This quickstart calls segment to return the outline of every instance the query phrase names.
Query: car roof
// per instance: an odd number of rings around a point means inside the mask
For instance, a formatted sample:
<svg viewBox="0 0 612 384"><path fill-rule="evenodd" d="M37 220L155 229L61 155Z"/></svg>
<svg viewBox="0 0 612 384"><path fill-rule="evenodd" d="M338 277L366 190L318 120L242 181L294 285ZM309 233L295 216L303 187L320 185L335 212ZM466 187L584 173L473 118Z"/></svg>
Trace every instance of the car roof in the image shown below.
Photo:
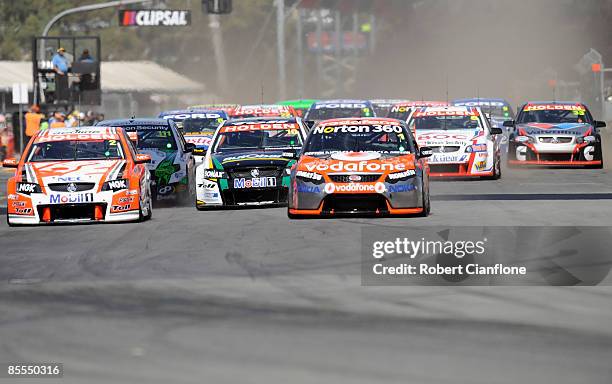
<svg viewBox="0 0 612 384"><path fill-rule="evenodd" d="M479 107L473 106L428 106L424 107L418 107L414 110L417 112L437 112L442 111L459 112L463 112L467 111L472 112Z"/></svg>
<svg viewBox="0 0 612 384"><path fill-rule="evenodd" d="M455 99L451 102L454 104L455 103L476 102L498 102L506 104L510 104L505 99L499 98L489 98L477 97L475 98L465 98Z"/></svg>
<svg viewBox="0 0 612 384"><path fill-rule="evenodd" d="M231 119L226 121L223 125L231 125L241 123L249 123L272 122L276 121L281 122L297 122L297 120L294 116L284 117L279 117L273 116L271 117L255 117L245 118Z"/></svg>
<svg viewBox="0 0 612 384"><path fill-rule="evenodd" d="M549 104L568 105L579 105L584 106L584 104L580 102L574 101L529 101L524 104L526 105L544 105Z"/></svg>
<svg viewBox="0 0 612 384"><path fill-rule="evenodd" d="M350 103L355 104L357 103L370 104L372 103L368 100L362 99L334 99L330 100L320 100L312 104L322 105L329 104L341 104L345 103L348 104Z"/></svg>
<svg viewBox="0 0 612 384"><path fill-rule="evenodd" d="M169 124L168 120L161 118L136 118L132 119L120 119L104 120L97 124L98 125L114 126L137 125L154 125L164 126Z"/></svg>
<svg viewBox="0 0 612 384"><path fill-rule="evenodd" d="M105 125L106 126L95 126L73 127L60 127L50 128L40 131L39 135L37 136L37 140L42 141L49 139L54 136L77 135L104 135L115 139L119 138L119 134L116 127L109 126Z"/></svg>
<svg viewBox="0 0 612 384"><path fill-rule="evenodd" d="M226 111L220 109L208 108L195 108L193 109L180 109L164 111L160 113L158 117L161 117L169 115L186 114L191 114L214 113L222 115L227 116Z"/></svg>

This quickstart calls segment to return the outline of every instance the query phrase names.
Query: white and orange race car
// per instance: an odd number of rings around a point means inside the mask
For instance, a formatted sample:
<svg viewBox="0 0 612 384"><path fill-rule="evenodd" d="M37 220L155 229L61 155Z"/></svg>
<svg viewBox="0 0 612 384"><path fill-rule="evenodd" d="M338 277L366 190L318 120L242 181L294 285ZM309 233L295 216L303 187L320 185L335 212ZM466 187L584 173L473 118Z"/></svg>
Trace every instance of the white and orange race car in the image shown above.
<svg viewBox="0 0 612 384"><path fill-rule="evenodd" d="M3 161L3 167L16 168L15 175L7 181L7 221L9 225L43 224L67 222L111 222L145 220L152 216L152 203L150 187L150 174L144 164L151 161L150 155L137 154L127 135L121 128L97 127L53 128L40 132L30 140L20 160L8 159Z"/></svg>
<svg viewBox="0 0 612 384"><path fill-rule="evenodd" d="M432 177L473 178L499 179L501 175L501 152L500 147L503 130L499 128L492 127L488 118L484 115L479 107L453 106L444 107L424 107L416 108L411 114L408 121L408 127L415 136L419 145L431 147L433 154L428 161Z"/></svg>
<svg viewBox="0 0 612 384"><path fill-rule="evenodd" d="M344 118L322 121L312 129L297 163L291 170L288 204L288 217L293 218L345 215L417 215L426 216L430 213L429 170L425 158L430 155L431 149L424 147L418 148L414 139L404 123L394 119L378 118Z"/></svg>

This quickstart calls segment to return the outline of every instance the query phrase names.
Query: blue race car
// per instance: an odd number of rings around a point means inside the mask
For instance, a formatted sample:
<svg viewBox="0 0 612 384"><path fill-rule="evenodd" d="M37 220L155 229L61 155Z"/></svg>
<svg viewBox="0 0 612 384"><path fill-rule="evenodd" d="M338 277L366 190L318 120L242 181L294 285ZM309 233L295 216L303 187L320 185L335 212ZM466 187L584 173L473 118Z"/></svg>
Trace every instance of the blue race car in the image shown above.
<svg viewBox="0 0 612 384"><path fill-rule="evenodd" d="M213 134L224 121L228 120L228 116L225 111L217 109L185 109L183 110L177 110L165 111L159 114L158 118L169 119L173 120L184 137L186 142L195 144L196 148L206 150L210 144Z"/></svg>
<svg viewBox="0 0 612 384"><path fill-rule="evenodd" d="M325 120L340 118L348 118L377 117L372 102L368 100L324 100L322 101L318 101L311 105L304 117L304 120L311 129L317 122Z"/></svg>
<svg viewBox="0 0 612 384"><path fill-rule="evenodd" d="M462 99L457 99L452 101L452 105L456 106L479 107L481 108L482 112L489 116L492 128L502 128L503 132L500 145L502 154L506 154L508 145L509 130L504 125L504 121L510 121L514 120L514 113L508 101L500 98L466 98Z"/></svg>

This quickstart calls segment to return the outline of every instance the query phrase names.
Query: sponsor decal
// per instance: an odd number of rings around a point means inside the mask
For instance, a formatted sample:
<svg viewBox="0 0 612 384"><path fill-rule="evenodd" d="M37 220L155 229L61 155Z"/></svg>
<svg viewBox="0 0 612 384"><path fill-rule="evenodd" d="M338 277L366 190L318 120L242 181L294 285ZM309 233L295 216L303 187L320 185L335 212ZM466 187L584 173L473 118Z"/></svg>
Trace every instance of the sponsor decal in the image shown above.
<svg viewBox="0 0 612 384"><path fill-rule="evenodd" d="M163 196L171 194L174 190L174 187L169 185L165 185L163 186L159 186L158 189L158 195L162 195Z"/></svg>
<svg viewBox="0 0 612 384"><path fill-rule="evenodd" d="M225 157L222 161L223 163L243 160L258 159L279 159L278 155L272 154L247 154L243 155Z"/></svg>
<svg viewBox="0 0 612 384"><path fill-rule="evenodd" d="M119 22L120 26L185 26L190 25L191 19L191 13L187 10L156 10L149 9L145 10L119 10Z"/></svg>
<svg viewBox="0 0 612 384"><path fill-rule="evenodd" d="M24 207L26 205L25 202L21 201L14 201L13 203L12 201L12 206L15 207Z"/></svg>
<svg viewBox="0 0 612 384"><path fill-rule="evenodd" d="M332 164L315 162L307 163L304 165L308 171L312 172L316 171L355 172L366 172L389 171L393 172L398 171L404 171L407 166L403 163L376 163L363 160L364 161L352 162L339 161Z"/></svg>
<svg viewBox="0 0 612 384"><path fill-rule="evenodd" d="M59 176L54 179L58 182L62 182L66 183L71 182L76 182L83 181L82 177L80 176Z"/></svg>
<svg viewBox="0 0 612 384"><path fill-rule="evenodd" d="M329 183L325 185L324 191L328 194L339 192L341 193L344 192L365 193L369 192L384 193L386 189L386 187L384 183L379 182L375 184L349 183L347 184L339 184Z"/></svg>
<svg viewBox="0 0 612 384"><path fill-rule="evenodd" d="M387 124L384 125L350 125L332 126L328 125L316 127L312 132L316 134L345 133L402 133L403 129L400 125Z"/></svg>
<svg viewBox="0 0 612 384"><path fill-rule="evenodd" d="M216 179L219 178L225 178L226 176L225 172L216 170L206 169L208 170L204 170L203 175L206 178Z"/></svg>
<svg viewBox="0 0 612 384"><path fill-rule="evenodd" d="M127 189L127 180L125 179L117 179L119 180L108 181L107 183L110 189L114 190Z"/></svg>
<svg viewBox="0 0 612 384"><path fill-rule="evenodd" d="M498 107L502 107L506 104L500 101L491 101L481 100L479 101L474 101L458 102L452 103L456 106L467 106L471 107L484 106Z"/></svg>
<svg viewBox="0 0 612 384"><path fill-rule="evenodd" d="M471 144L472 152L487 152L487 145L485 144Z"/></svg>
<svg viewBox="0 0 612 384"><path fill-rule="evenodd" d="M112 211L120 212L123 211L127 211L129 210L131 206L130 204L125 204L127 205L112 205Z"/></svg>
<svg viewBox="0 0 612 384"><path fill-rule="evenodd" d="M300 184L298 184L297 187L297 192L302 193L321 193L321 189L320 188L316 186L312 186Z"/></svg>
<svg viewBox="0 0 612 384"><path fill-rule="evenodd" d="M389 174L388 177L391 180L397 180L399 179L411 177L416 175L416 171L412 169L410 169L403 172Z"/></svg>
<svg viewBox="0 0 612 384"><path fill-rule="evenodd" d="M231 125L223 126L220 131L221 133L234 132L256 131L269 130L295 130L299 129L299 125L296 123L273 123L267 124L253 124L235 125Z"/></svg>
<svg viewBox="0 0 612 384"><path fill-rule="evenodd" d="M219 193L215 192L205 192L204 194L204 198L207 199L218 199L219 197Z"/></svg>
<svg viewBox="0 0 612 384"><path fill-rule="evenodd" d="M331 159L338 160L355 161L364 160L364 161L377 159L381 157L381 154L377 152L338 152L331 155Z"/></svg>
<svg viewBox="0 0 612 384"><path fill-rule="evenodd" d="M89 134L81 133L68 133L64 134L55 133L48 135L42 135L35 141L38 143L46 142L63 141L88 141L111 140L119 140L118 136L113 134L93 133Z"/></svg>
<svg viewBox="0 0 612 384"><path fill-rule="evenodd" d="M276 177L261 177L259 178L254 178L250 179L244 178L240 178L234 179L234 188L237 189L260 188L276 187Z"/></svg>
<svg viewBox="0 0 612 384"><path fill-rule="evenodd" d="M435 110L431 111L426 111L422 112L418 111L413 114L413 117L417 118L421 117L442 116L472 116L476 117L480 115L477 111L461 110Z"/></svg>
<svg viewBox="0 0 612 384"><path fill-rule="evenodd" d="M8 200L18 200L19 198L20 197L16 194L9 194L7 197Z"/></svg>
<svg viewBox="0 0 612 384"><path fill-rule="evenodd" d="M38 185L33 183L23 183L21 182L17 184L17 192L20 193L28 194L35 193L38 189Z"/></svg>
<svg viewBox="0 0 612 384"><path fill-rule="evenodd" d="M32 208L15 208L15 210L14 210L16 214L25 215L31 215L33 211Z"/></svg>
<svg viewBox="0 0 612 384"><path fill-rule="evenodd" d="M460 155L449 155L433 154L433 156L430 161L432 163L462 163L467 162L468 158L468 155L464 154Z"/></svg>
<svg viewBox="0 0 612 384"><path fill-rule="evenodd" d="M468 138L467 136L462 134L442 133L427 133L423 134L419 134L418 136L418 140L420 141L429 140L447 140L451 139L458 140L467 140Z"/></svg>
<svg viewBox="0 0 612 384"><path fill-rule="evenodd" d="M480 171L486 169L487 163L485 159L484 161L476 162L475 164L475 168Z"/></svg>
<svg viewBox="0 0 612 384"><path fill-rule="evenodd" d="M316 109L328 109L349 108L351 109L356 108L367 108L368 106L364 103L318 103L313 107Z"/></svg>
<svg viewBox="0 0 612 384"><path fill-rule="evenodd" d="M391 184L387 186L387 188L390 193L394 193L409 192L416 190L416 186L415 186L411 184Z"/></svg>
<svg viewBox="0 0 612 384"><path fill-rule="evenodd" d="M359 126L360 125L366 125L370 126L377 125L387 125L400 126L401 124L400 122L394 119L387 119L383 120L374 118L358 119L359 118L352 120L345 119L337 120L333 120L325 123L325 126L330 127L336 126L355 125Z"/></svg>
<svg viewBox="0 0 612 384"><path fill-rule="evenodd" d="M69 204L84 203L93 202L94 198L93 193L84 193L82 194L71 194L67 195L63 194L51 194L49 197L49 204Z"/></svg>
<svg viewBox="0 0 612 384"><path fill-rule="evenodd" d="M585 108L581 105L556 104L544 104L540 105L526 105L523 110L526 111L530 111L551 110L557 110L580 111L585 111Z"/></svg>
<svg viewBox="0 0 612 384"><path fill-rule="evenodd" d="M297 171L296 173L296 177L302 177L300 178L310 179L318 181L322 180L322 175L312 172L301 171Z"/></svg>
<svg viewBox="0 0 612 384"><path fill-rule="evenodd" d="M134 198L132 197L123 197L118 199L119 203L130 203L134 201Z"/></svg>
<svg viewBox="0 0 612 384"><path fill-rule="evenodd" d="M215 113L182 113L178 114L174 114L164 115L163 118L166 119L175 119L179 120L192 119L216 119L221 118L223 117L219 114Z"/></svg>

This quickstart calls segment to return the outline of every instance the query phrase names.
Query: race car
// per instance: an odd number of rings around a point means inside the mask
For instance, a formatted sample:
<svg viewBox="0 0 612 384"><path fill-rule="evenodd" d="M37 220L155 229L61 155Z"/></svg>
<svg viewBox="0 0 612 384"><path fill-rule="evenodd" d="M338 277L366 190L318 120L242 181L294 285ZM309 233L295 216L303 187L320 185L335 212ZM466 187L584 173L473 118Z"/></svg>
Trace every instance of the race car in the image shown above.
<svg viewBox="0 0 612 384"><path fill-rule="evenodd" d="M305 113L310 107L314 103L318 100L312 99L300 99L296 100L286 100L275 103L279 105L289 106L293 107L296 112L298 116L303 117Z"/></svg>
<svg viewBox="0 0 612 384"><path fill-rule="evenodd" d="M212 103L214 104L205 104L188 106L187 109L192 110L199 109L220 110L221 110L228 114L233 110L239 107L241 105L237 104L216 104Z"/></svg>
<svg viewBox="0 0 612 384"><path fill-rule="evenodd" d="M523 105L518 113L516 121L508 121L503 124L513 129L509 137L508 156L508 164L513 167L520 166L559 166L603 168L602 146L599 128L605 127L606 123L602 121L595 121L588 109L584 104L573 102L562 102L546 101L544 102L530 102Z"/></svg>
<svg viewBox="0 0 612 384"><path fill-rule="evenodd" d="M394 119L380 118L342 118L322 121L311 130L297 164L291 170L291 179L288 200L288 218L300 218L343 215L415 215L427 216L430 212L429 169L425 158L431 155L431 149L426 147L418 148L414 139L404 123Z"/></svg>
<svg viewBox="0 0 612 384"><path fill-rule="evenodd" d="M271 104L261 104L259 105L241 105L232 110L228 113L231 119L238 119L258 117L279 117L281 118L298 117L298 114L292 106Z"/></svg>
<svg viewBox="0 0 612 384"><path fill-rule="evenodd" d="M511 106L506 100L499 98L467 98L465 99L457 99L452 102L452 105L459 106L476 107L480 107L483 113L488 116L492 127L502 129L503 133L500 145L502 156L504 156L507 152L509 131L504 125L504 121L514 120L514 113Z"/></svg>
<svg viewBox="0 0 612 384"><path fill-rule="evenodd" d="M367 100L326 100L313 103L305 115L304 119L308 127L313 127L317 122L325 120L349 117L376 117L372 103Z"/></svg>
<svg viewBox="0 0 612 384"><path fill-rule="evenodd" d="M488 120L479 107L468 107L450 106L448 107L421 107L414 110L409 117L409 129L414 132L419 145L430 147L433 151L433 156L428 160L432 177L455 177L497 179L501 178L501 158L500 145L502 132L501 128L493 128Z"/></svg>
<svg viewBox="0 0 612 384"><path fill-rule="evenodd" d="M77 128L52 128L39 132L31 139L19 161L7 159L2 162L4 167L15 168L15 174L7 182L7 221L9 225L25 225L59 223L71 223L91 221L99 222L142 221L150 218L152 214L152 202L150 186L150 174L145 165L151 160L149 155L137 154L127 135L121 128L99 127L81 127Z"/></svg>
<svg viewBox="0 0 612 384"><path fill-rule="evenodd" d="M174 200L181 204L191 203L195 195L194 175L195 171L194 159L191 152L196 148L195 144L187 143L181 135L175 122L171 119L140 119L123 119L102 121L96 125L122 127L128 134L140 153L148 154L152 160L147 166L151 173L151 188L154 200Z"/></svg>
<svg viewBox="0 0 612 384"><path fill-rule="evenodd" d="M192 143L198 148L206 150L210 144L212 136L217 129L224 121L228 120L228 116L226 112L222 110L194 109L190 110L179 110L167 111L160 113L159 118L168 119L172 119L176 124L180 131L183 135L187 143ZM198 156L194 159L198 162L204 160Z"/></svg>
<svg viewBox="0 0 612 384"><path fill-rule="evenodd" d="M374 113L375 111L376 116L387 116L393 106L399 103L408 102L408 100L394 99L374 99L369 101L372 103Z"/></svg>
<svg viewBox="0 0 612 384"><path fill-rule="evenodd" d="M207 152L204 162L197 166L196 172L197 188L196 208L200 210L209 208L251 206L256 205L285 205L289 183L289 168L294 164L306 136L306 131L299 118L246 118L226 121L217 131Z"/></svg>
<svg viewBox="0 0 612 384"><path fill-rule="evenodd" d="M400 102L393 105L385 116L389 118L397 119L402 121L407 122L409 116L413 109L420 107L427 107L448 106L449 103L442 101L406 101L404 102Z"/></svg>

